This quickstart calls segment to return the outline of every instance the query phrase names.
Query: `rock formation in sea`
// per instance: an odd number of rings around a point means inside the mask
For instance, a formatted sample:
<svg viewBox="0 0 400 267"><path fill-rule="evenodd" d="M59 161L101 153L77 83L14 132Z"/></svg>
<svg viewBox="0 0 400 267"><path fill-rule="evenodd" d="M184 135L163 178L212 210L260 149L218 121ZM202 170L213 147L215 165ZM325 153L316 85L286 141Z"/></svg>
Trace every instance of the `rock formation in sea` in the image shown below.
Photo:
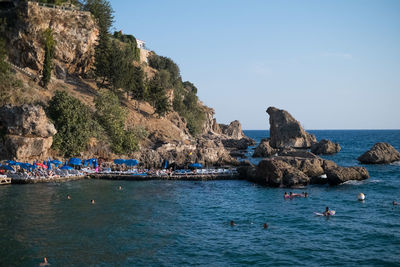
<svg viewBox="0 0 400 267"><path fill-rule="evenodd" d="M366 164L387 164L395 161L399 161L400 159L400 153L391 145L387 143L380 142L373 145L373 147L368 151L361 155L358 159L361 163Z"/></svg>
<svg viewBox="0 0 400 267"><path fill-rule="evenodd" d="M47 158L49 150L52 144L53 139L52 137L56 134L56 130L53 124L48 119L42 107L33 105L13 106L6 105L0 108L0 130L2 134L0 141L0 157L3 159L15 159L22 160L43 159Z"/></svg>
<svg viewBox="0 0 400 267"><path fill-rule="evenodd" d="M340 149L339 145L327 140L323 140L317 144L314 136L304 131L299 122L292 117L287 111L277 109L273 107L269 107L267 111L270 116L270 132L271 138L263 139L255 150L253 157L261 157L265 158L256 166L247 164L239 167L239 172L244 176L253 181L258 183L276 187L291 187L302 186L310 184L324 184L328 183L332 185L340 184L349 180L361 180L369 178L368 171L362 167L352 167L346 168L338 166L333 161L325 160L315 155L313 152L320 154L328 154L337 153ZM306 150L311 147L312 152Z"/></svg>
<svg viewBox="0 0 400 267"><path fill-rule="evenodd" d="M341 167L337 166L339 167L331 168L327 169L326 172L328 183L331 185L337 185L343 183L347 181L354 180L358 181L367 179L369 178L369 174L367 170L363 167Z"/></svg>
<svg viewBox="0 0 400 267"><path fill-rule="evenodd" d="M263 139L261 140L259 145L256 148L252 156L253 157L260 157L264 158L269 157L277 153L280 150L272 148L270 144L270 140L268 137L267 139Z"/></svg>
<svg viewBox="0 0 400 267"><path fill-rule="evenodd" d="M302 127L299 122L292 117L287 111L275 108L276 107L269 107L266 112L269 114L270 129L271 147L276 148L308 148L315 144L316 140L315 136L306 132Z"/></svg>
<svg viewBox="0 0 400 267"><path fill-rule="evenodd" d="M333 161L325 160L309 152L305 152L302 157L300 154L292 156L280 156L264 159L256 166L249 165L241 166L238 168L241 174L247 177L248 179L257 183L275 187L291 187L304 186L310 184L325 184L336 185L351 180L363 180L369 178L369 173L365 168L361 167L346 167L348 168L337 166Z"/></svg>
<svg viewBox="0 0 400 267"><path fill-rule="evenodd" d="M311 152L315 154L324 154L328 155L330 154L334 154L338 153L341 149L340 145L337 143L333 143L332 141L324 139L323 139L317 143L313 144L311 147Z"/></svg>

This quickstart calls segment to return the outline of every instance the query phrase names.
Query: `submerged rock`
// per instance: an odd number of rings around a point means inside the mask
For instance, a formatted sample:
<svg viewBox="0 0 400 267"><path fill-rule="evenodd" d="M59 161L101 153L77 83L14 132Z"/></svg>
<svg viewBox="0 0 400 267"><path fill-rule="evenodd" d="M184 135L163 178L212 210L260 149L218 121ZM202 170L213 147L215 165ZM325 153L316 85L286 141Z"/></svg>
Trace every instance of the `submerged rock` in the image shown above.
<svg viewBox="0 0 400 267"><path fill-rule="evenodd" d="M332 141L324 139L323 139L317 143L312 145L311 148L311 152L315 154L333 154L338 153L341 149L340 145L337 143L333 143Z"/></svg>
<svg viewBox="0 0 400 267"><path fill-rule="evenodd" d="M327 169L326 173L329 185L336 185L352 180L356 180L358 181L367 179L370 177L368 171L363 167L333 167L335 168L331 168Z"/></svg>
<svg viewBox="0 0 400 267"><path fill-rule="evenodd" d="M308 148L315 144L316 140L315 136L308 133L303 129L299 122L292 117L287 111L275 108L276 107L270 107L266 110L270 117L269 119L270 125L270 133L271 141L270 143L273 148Z"/></svg>
<svg viewBox="0 0 400 267"><path fill-rule="evenodd" d="M357 159L362 163L367 164L385 164L400 160L400 153L392 146L390 144L381 142L382 143L376 143L370 150L366 152Z"/></svg>

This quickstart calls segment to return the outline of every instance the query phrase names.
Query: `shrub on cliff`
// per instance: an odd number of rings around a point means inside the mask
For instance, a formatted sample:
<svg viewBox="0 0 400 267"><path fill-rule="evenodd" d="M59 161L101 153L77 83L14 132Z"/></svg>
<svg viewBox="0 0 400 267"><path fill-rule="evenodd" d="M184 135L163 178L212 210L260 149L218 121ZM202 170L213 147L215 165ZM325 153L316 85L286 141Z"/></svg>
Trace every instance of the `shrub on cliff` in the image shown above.
<svg viewBox="0 0 400 267"><path fill-rule="evenodd" d="M126 112L120 105L118 97L115 94L108 90L102 90L99 94L95 99L96 111L96 117L99 121L106 131L111 141L113 151L118 154L128 154L137 150L138 150L139 146L138 145L139 139L136 135L134 130L129 129L125 131L125 126Z"/></svg>
<svg viewBox="0 0 400 267"><path fill-rule="evenodd" d="M179 113L179 115L186 119L189 132L194 136L200 133L204 122L206 118L204 110L201 107L198 102L197 89L190 81L182 82L180 71L178 65L169 58L152 54L148 59L149 65L159 71L159 82L161 89L154 90L159 94L173 88L174 92L173 105L173 109Z"/></svg>
<svg viewBox="0 0 400 267"><path fill-rule="evenodd" d="M54 137L52 148L61 151L64 155L68 157L77 155L85 149L91 135L91 131L90 122L91 118L89 109L77 99L69 95L65 92L57 91L49 103L47 110L48 115L56 127L57 133Z"/></svg>
<svg viewBox="0 0 400 267"><path fill-rule="evenodd" d="M190 82L186 81L180 86L174 87L174 94L173 107L180 115L186 119L189 132L194 136L195 136L201 133L202 127L206 118L204 111L198 102L197 92L197 88Z"/></svg>
<svg viewBox="0 0 400 267"><path fill-rule="evenodd" d="M181 78L180 71L178 65L169 58L167 57L160 56L154 53L148 57L148 62L149 66L159 71L164 70L168 72L170 76L170 82L172 86L174 86L181 82Z"/></svg>

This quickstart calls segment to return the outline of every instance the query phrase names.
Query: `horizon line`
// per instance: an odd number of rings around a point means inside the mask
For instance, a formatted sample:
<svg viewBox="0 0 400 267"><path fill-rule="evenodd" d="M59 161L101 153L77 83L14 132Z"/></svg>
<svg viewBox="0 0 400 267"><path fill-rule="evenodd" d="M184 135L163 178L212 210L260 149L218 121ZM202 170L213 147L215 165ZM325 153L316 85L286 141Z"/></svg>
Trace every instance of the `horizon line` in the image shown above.
<svg viewBox="0 0 400 267"><path fill-rule="evenodd" d="M397 129L393 128L382 128L378 129L365 128L361 128L357 129L303 129L309 131L309 130L314 131L312 130L317 130L321 131L322 130L329 130L333 131L337 130L346 131L344 130L352 131L350 130L355 131L360 130L358 131L367 130L373 130L377 131L382 130L400 130L400 128ZM271 129L241 129L244 131L268 131Z"/></svg>

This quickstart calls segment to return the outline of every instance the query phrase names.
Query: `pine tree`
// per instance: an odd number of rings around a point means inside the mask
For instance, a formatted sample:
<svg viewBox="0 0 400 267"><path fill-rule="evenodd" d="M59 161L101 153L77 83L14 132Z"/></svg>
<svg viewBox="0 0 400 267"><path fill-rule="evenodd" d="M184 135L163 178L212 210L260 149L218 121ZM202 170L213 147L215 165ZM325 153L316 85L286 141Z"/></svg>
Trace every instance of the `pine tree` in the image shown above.
<svg viewBox="0 0 400 267"><path fill-rule="evenodd" d="M43 35L44 37L44 41L45 53L43 67L43 73L42 84L44 88L47 88L48 83L50 82L51 76L51 72L53 67L52 64L52 60L54 56L55 46L55 42L53 36L53 34L50 28L49 28L44 31Z"/></svg>

